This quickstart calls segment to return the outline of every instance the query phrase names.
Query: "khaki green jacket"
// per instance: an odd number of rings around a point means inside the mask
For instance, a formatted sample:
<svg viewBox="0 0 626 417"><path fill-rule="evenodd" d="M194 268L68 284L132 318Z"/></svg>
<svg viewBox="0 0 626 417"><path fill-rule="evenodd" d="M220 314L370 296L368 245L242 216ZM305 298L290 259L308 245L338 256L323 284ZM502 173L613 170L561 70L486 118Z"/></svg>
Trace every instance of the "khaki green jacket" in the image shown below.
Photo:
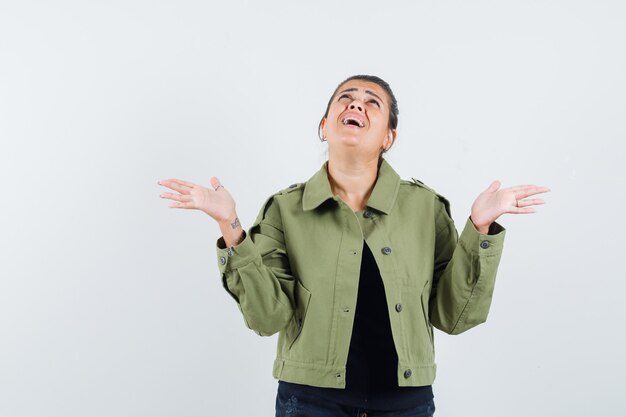
<svg viewBox="0 0 626 417"><path fill-rule="evenodd" d="M216 245L218 264L225 288L237 302L247 326L261 335L279 334L273 377L286 381L315 386L345 388L347 360L357 299L363 239L371 248L383 280L393 338L398 356L398 386L419 386L432 384L436 373L433 326L449 334L458 334L485 321L488 314L506 229L494 221L488 234L480 234L468 218L460 237L451 218L449 201L418 181L403 181L384 158L379 167L378 178L365 209L355 213L340 197L332 195L327 173L327 161L307 182L296 184L269 197L240 244L227 249L221 236Z"/></svg>

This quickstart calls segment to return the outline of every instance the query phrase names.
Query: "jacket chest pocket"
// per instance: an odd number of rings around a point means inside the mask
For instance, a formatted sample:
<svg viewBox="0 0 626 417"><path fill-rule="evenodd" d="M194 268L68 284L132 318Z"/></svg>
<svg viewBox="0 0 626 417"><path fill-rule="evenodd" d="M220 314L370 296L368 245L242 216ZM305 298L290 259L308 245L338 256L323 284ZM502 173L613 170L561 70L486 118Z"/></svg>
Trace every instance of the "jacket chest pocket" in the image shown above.
<svg viewBox="0 0 626 417"><path fill-rule="evenodd" d="M287 341L289 349L291 348L300 334L305 323L306 316L311 296L311 294L297 279L296 284L296 292L295 296L296 304L295 310L291 320L286 330Z"/></svg>

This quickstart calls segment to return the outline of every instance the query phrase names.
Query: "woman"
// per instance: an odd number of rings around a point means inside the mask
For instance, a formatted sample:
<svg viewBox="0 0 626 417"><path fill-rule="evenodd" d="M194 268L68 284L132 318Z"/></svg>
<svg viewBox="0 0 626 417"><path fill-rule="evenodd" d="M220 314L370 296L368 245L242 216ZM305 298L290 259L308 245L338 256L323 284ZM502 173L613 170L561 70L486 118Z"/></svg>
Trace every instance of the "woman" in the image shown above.
<svg viewBox="0 0 626 417"><path fill-rule="evenodd" d="M294 184L268 198L247 234L240 225L233 198L216 177L211 178L212 189L175 179L158 182L180 194L164 193L160 196L174 201L169 207L201 209L217 221L223 235L217 241L218 264L224 287L237 302L247 326L263 336L279 332L277 353L272 375L279 380L275 416L432 416L435 409L431 387L435 377L433 326L449 334L457 334L486 321L506 230L495 221L504 213L534 213L532 206L545 203L540 199L524 199L550 190L546 187L524 185L501 189L499 181L495 181L475 199L460 238L453 223L448 200L419 181L403 181L382 156L395 142L398 117L397 102L388 84L378 77L358 75L341 82L333 94L318 128L322 141L328 142L328 159L307 182Z"/></svg>

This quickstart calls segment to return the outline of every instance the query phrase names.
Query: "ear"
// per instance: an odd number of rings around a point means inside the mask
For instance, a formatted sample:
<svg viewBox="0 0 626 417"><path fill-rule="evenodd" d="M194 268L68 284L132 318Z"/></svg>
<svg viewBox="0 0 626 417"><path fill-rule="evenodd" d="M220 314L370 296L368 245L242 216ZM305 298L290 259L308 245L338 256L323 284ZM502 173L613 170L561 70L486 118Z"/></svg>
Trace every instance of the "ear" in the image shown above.
<svg viewBox="0 0 626 417"><path fill-rule="evenodd" d="M385 139L385 143L384 145L385 151L388 151L395 142L396 137L397 133L395 129L388 129L388 133Z"/></svg>
<svg viewBox="0 0 626 417"><path fill-rule="evenodd" d="M321 125L322 137L326 137L325 129L326 119L327 121L326 117L324 117L321 122Z"/></svg>

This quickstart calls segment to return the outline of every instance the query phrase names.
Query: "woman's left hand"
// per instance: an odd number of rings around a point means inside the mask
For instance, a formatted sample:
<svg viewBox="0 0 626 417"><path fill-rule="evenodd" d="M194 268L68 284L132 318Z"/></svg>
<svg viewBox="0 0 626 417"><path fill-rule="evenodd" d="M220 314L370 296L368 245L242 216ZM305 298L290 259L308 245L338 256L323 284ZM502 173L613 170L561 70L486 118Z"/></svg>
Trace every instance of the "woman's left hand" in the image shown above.
<svg viewBox="0 0 626 417"><path fill-rule="evenodd" d="M532 199L524 200L524 198L537 194L544 193L550 191L549 187L532 185L521 185L500 189L501 183L497 179L491 183L489 187L478 196L472 205L470 218L478 231L485 234L487 233L491 224L504 213L521 214L535 213L535 209L532 206L546 203L541 199Z"/></svg>

